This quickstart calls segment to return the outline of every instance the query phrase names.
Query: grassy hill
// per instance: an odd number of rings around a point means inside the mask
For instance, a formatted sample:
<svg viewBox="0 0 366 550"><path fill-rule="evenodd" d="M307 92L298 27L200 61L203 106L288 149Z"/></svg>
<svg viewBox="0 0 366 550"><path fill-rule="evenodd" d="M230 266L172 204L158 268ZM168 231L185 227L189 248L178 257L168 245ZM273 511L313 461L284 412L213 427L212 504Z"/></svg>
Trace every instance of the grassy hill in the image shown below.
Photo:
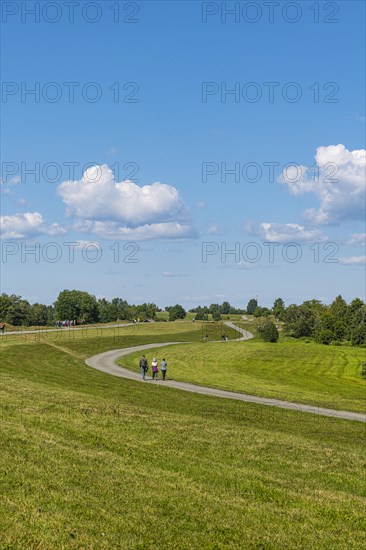
<svg viewBox="0 0 366 550"><path fill-rule="evenodd" d="M292 339L274 344L257 341L181 345L148 351L148 357L166 358L169 366L168 376L176 380L191 382L197 384L273 398L277 398L324 407L364 412L366 407L366 380L360 376L361 364L365 359L365 349L348 346L337 347L299 341ZM120 364L138 372L138 361L141 354L135 354L121 358Z"/></svg>
<svg viewBox="0 0 366 550"><path fill-rule="evenodd" d="M109 348L178 338L199 342L201 331L188 324L162 324L143 327L139 333L118 335L108 331L88 333L69 339L31 339L34 335L4 339L1 344L1 474L2 484L0 548L75 549L219 549L278 549L289 548L346 549L363 547L365 527L364 424L197 395L116 378L87 367L82 358Z"/></svg>

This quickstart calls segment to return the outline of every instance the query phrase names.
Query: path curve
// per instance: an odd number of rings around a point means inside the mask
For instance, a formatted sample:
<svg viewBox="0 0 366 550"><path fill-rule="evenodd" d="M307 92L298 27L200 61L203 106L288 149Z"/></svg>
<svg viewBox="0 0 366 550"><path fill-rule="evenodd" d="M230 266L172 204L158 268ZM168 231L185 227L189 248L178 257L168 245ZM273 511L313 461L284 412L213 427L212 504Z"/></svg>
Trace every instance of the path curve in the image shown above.
<svg viewBox="0 0 366 550"><path fill-rule="evenodd" d="M237 326L233 323L229 321L225 321L224 324L229 327L238 332L243 336L235 341L240 341L252 339L254 337L253 334Z"/></svg>
<svg viewBox="0 0 366 550"><path fill-rule="evenodd" d="M87 365L100 371L105 373L135 381L173 388L195 393L259 404L269 406L311 413L319 415L362 422L366 422L366 414L331 409L267 398L207 387L171 380L153 380L148 376L144 382L139 374L124 368L116 364L117 360L122 357L138 351L180 344L187 344L187 342L168 342L166 343L155 343L108 351L89 358L85 361ZM254 336L230 323L231 327L239 331L242 335L241 340L246 340Z"/></svg>

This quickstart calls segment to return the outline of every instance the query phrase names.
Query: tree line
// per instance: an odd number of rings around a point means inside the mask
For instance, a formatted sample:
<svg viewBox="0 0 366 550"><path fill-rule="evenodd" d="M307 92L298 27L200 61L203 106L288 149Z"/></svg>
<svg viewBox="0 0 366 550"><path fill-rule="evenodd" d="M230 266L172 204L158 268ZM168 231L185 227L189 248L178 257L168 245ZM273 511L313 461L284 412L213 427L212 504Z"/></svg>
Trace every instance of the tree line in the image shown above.
<svg viewBox="0 0 366 550"><path fill-rule="evenodd" d="M366 304L359 298L355 298L348 304L339 294L329 306L316 299L305 301L301 305L292 304L286 307L283 299L277 297L271 309L258 306L257 300L251 299L248 303L245 313L260 317L268 318L270 316L283 323L285 334L297 338L313 338L316 342L328 345L333 344L349 343L353 345L366 345Z"/></svg>
<svg viewBox="0 0 366 550"><path fill-rule="evenodd" d="M308 300L299 305L293 304L286 307L283 298L276 298L271 309L259 306L257 299L250 299L246 308L236 308L226 301L221 304L212 304L208 306L198 306L190 310L195 316L195 320L208 320L210 314L214 321L219 321L223 315L242 314L252 315L259 319L259 334L269 334L269 341L276 341L276 330L269 324L282 323L286 335L296 338L312 338L317 342L324 344L333 344L347 342L353 345L366 345L366 305L360 298L356 298L348 304L339 294L329 306L318 300ZM46 305L39 303L31 304L21 296L0 294L0 321L15 326L52 326L58 321L71 320L77 324L84 323L106 323L121 320L156 320L160 309L155 303L131 304L120 298L114 298L110 301L104 298L99 299L85 291L73 290L62 290L53 305ZM187 313L181 304L165 307L169 320L184 319Z"/></svg>

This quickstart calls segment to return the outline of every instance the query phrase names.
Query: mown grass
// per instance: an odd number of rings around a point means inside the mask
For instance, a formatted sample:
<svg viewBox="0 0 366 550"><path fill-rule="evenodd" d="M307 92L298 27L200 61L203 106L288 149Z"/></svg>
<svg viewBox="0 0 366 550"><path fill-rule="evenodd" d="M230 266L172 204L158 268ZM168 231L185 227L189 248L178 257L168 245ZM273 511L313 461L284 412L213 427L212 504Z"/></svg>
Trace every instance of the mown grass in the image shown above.
<svg viewBox="0 0 366 550"><path fill-rule="evenodd" d="M2 451L0 459L2 475L1 548L74 549L197 549L201 548L266 549L344 549L365 547L364 424L196 395L108 376L86 366L74 345L60 349L52 343L27 342L11 344L8 340L1 353ZM87 344L101 352L110 336ZM138 335L148 343L153 334Z"/></svg>
<svg viewBox="0 0 366 550"><path fill-rule="evenodd" d="M161 358L165 357L168 363L168 377L177 380L272 398L276 398L320 406L359 412L364 412L366 408L366 380L361 377L361 364L365 357L365 349L345 346L336 347L293 341L274 344L255 341L224 343L209 343L205 345L185 345L149 350L148 356ZM138 372L139 353L121 358L119 364Z"/></svg>
<svg viewBox="0 0 366 550"><path fill-rule="evenodd" d="M170 341L185 342L202 342L204 334L209 333L209 340L220 340L223 331L232 339L238 338L238 332L225 326L221 323L206 323L183 321L163 323L143 323L111 328L95 327L78 330L70 329L62 329L52 332L41 330L30 334L22 333L15 335L6 334L0 337L0 350L15 344L46 343L68 351L78 357L83 359L108 350L149 343Z"/></svg>

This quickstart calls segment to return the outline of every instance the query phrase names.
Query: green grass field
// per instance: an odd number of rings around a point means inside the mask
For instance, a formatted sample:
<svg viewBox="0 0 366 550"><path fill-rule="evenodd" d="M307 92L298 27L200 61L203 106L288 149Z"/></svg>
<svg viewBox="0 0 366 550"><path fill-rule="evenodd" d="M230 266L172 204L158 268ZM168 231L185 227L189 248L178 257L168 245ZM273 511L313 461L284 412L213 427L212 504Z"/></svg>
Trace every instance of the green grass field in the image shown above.
<svg viewBox="0 0 366 550"><path fill-rule="evenodd" d="M116 378L86 367L84 357L109 349L157 341L197 341L189 348L213 349L227 344L200 344L201 328L188 323L157 323L132 334L117 335L107 330L61 339L5 338L1 344L1 474L2 484L0 548L5 549L157 549L284 549L358 549L365 546L365 424L202 396ZM340 353L344 348L333 348Z"/></svg>
<svg viewBox="0 0 366 550"><path fill-rule="evenodd" d="M181 345L148 351L147 355L150 361L155 354L159 360L164 357L168 362L168 377L181 381L273 398L281 399L344 410L364 412L366 407L366 381L360 374L361 364L365 359L365 349L345 346L340 347L292 341L273 344L256 341ZM140 354L135 354L121 358L120 364L137 372Z"/></svg>

